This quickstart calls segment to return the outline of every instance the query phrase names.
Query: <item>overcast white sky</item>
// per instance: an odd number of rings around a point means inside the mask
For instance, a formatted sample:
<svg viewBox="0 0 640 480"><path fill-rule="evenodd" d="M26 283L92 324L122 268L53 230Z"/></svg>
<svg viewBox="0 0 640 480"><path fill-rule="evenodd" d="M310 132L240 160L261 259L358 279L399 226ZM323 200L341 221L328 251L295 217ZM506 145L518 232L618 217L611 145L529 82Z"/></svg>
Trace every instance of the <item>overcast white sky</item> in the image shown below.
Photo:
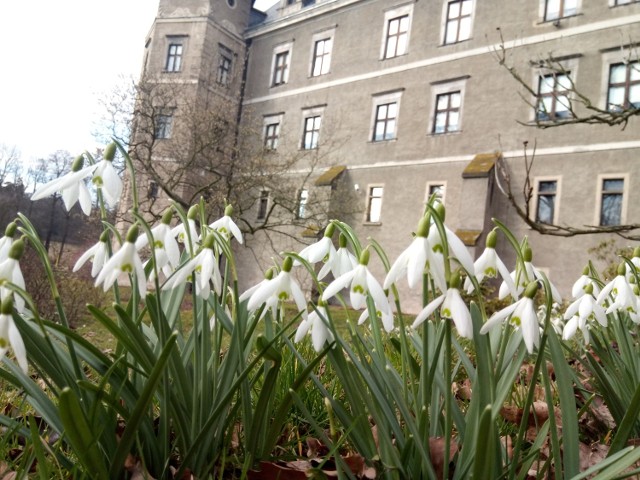
<svg viewBox="0 0 640 480"><path fill-rule="evenodd" d="M3 50L0 74L0 144L14 145L21 151L24 163L46 156L60 149L67 150L74 156L97 145L91 134L100 115L100 109L97 99L113 88L123 76L139 75L145 39L157 12L158 0L0 0L0 44ZM265 9L278 0L258 0L255 7Z"/></svg>

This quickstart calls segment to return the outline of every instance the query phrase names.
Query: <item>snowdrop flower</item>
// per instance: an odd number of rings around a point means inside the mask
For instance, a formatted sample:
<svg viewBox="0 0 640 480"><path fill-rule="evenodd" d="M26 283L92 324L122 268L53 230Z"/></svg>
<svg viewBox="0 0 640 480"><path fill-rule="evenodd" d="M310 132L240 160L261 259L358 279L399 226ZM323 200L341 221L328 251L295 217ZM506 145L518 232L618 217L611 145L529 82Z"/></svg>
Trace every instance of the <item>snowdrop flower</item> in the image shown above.
<svg viewBox="0 0 640 480"><path fill-rule="evenodd" d="M286 257L283 263L281 271L275 277L270 280L264 281L252 292L247 305L248 311L255 311L266 303L267 308L274 308L283 302L293 299L298 310L302 312L303 319L307 319L306 304L306 300L299 285L292 277L290 273L293 265L293 261L291 257Z"/></svg>
<svg viewBox="0 0 640 480"><path fill-rule="evenodd" d="M179 243L183 243L191 255L197 250L199 243L199 236L197 232L196 224L195 220L198 214L198 206L194 204L189 210L187 214L187 224L182 223L178 225L171 230L171 234Z"/></svg>
<svg viewBox="0 0 640 480"><path fill-rule="evenodd" d="M174 235L172 235L170 225L172 214L171 210L167 210L163 215L160 223L155 226L151 229L152 242L156 263L156 270L162 270L165 276L169 277L174 269L178 268L180 261L180 254L179 247ZM141 235L136 241L136 249L139 250L149 244L149 237L146 235Z"/></svg>
<svg viewBox="0 0 640 480"><path fill-rule="evenodd" d="M119 250L106 262L96 279L95 286L102 285L104 291L110 288L117 280L120 275L124 273L135 275L138 285L138 290L141 297L144 298L146 294L146 279L144 269L136 248L135 243L138 236L138 225L133 225L129 230L126 236L126 240Z"/></svg>
<svg viewBox="0 0 640 480"><path fill-rule="evenodd" d="M274 268L272 267L267 270L262 281L250 288L240 295L239 300L241 302L250 299L253 294L260 288L264 285L271 281L274 277ZM274 318L277 316L278 299L274 297L270 297L266 302L266 307L263 311L260 318L264 316L268 310L271 310Z"/></svg>
<svg viewBox="0 0 640 480"><path fill-rule="evenodd" d="M108 243L109 239L108 231L105 231L101 234L99 242L98 242L90 248L78 259L73 268L73 272L78 271L90 258L92 261L91 276L95 278L105 265L109 257Z"/></svg>
<svg viewBox="0 0 640 480"><path fill-rule="evenodd" d="M110 143L105 149L102 160L96 165L93 174L92 181L95 186L100 189L107 203L113 208L120 198L122 191L122 182L116 170L113 165L113 160L115 156L116 148L116 143Z"/></svg>
<svg viewBox="0 0 640 480"><path fill-rule="evenodd" d="M304 248L298 255L310 264L314 264L324 259L328 259L335 255L336 251L331 239L333 235L335 228L334 224L330 223L325 230L323 237L319 241ZM293 265L298 265L301 263L296 261Z"/></svg>
<svg viewBox="0 0 640 480"><path fill-rule="evenodd" d="M511 325L521 330L528 353L533 353L534 346L538 346L540 341L540 330L533 300L536 294L539 284L535 281L529 284L525 290L523 296L515 303L495 313L491 317L481 328L480 333L485 334L507 319Z"/></svg>
<svg viewBox="0 0 640 480"><path fill-rule="evenodd" d="M72 171L43 185L36 189L30 200L35 201L47 197L56 193L60 193L67 211L70 211L77 201L79 202L82 210L87 216L91 213L92 202L90 193L84 181L84 179L91 175L97 167L93 164L83 168L84 159L82 155L73 160Z"/></svg>
<svg viewBox="0 0 640 480"><path fill-rule="evenodd" d="M12 245L9 251L7 258L0 263L0 301L9 298L13 298L17 310L22 313L25 311L25 300L19 295L14 294L10 289L3 285L8 282L13 284L25 291L25 283L23 275L20 268L19 261L22 257L25 247L22 239L17 239Z"/></svg>
<svg viewBox="0 0 640 480"><path fill-rule="evenodd" d="M582 331L585 344L590 344L589 328L587 324L587 320L595 319L602 327L607 327L607 318L604 308L598 304L593 296L593 286L589 284L582 295L569 305L564 316L565 320L568 320L564 328L562 336L563 340L568 340L574 336L578 328Z"/></svg>
<svg viewBox="0 0 640 480"><path fill-rule="evenodd" d="M243 239L242 234L239 228L230 216L233 214L233 207L230 205L226 205L225 212L223 217L210 224L209 227L213 230L218 232L225 236L225 238L230 239L231 235L241 244L243 243Z"/></svg>
<svg viewBox="0 0 640 480"><path fill-rule="evenodd" d="M215 240L213 234L208 234L204 242L202 250L182 267L171 277L164 283L163 290L172 289L185 282L190 275L195 272L195 277L196 294L205 300L208 299L210 292L210 282L213 282L214 289L217 294L220 294L222 289L222 280L218 265L218 260L213 248Z"/></svg>
<svg viewBox="0 0 640 480"><path fill-rule="evenodd" d="M475 268L477 282L481 283L485 277L491 278L495 278L499 272L513 298L517 299L517 290L512 278L507 268L497 254L495 248L497 244L497 232L493 229L487 236L485 249L481 255L474 263L474 270ZM471 294L474 290L474 286L468 276L464 285L467 293Z"/></svg>
<svg viewBox="0 0 640 480"><path fill-rule="evenodd" d="M633 252L633 255L630 260L635 268L635 272L627 263L626 268L626 275L628 280L631 281L631 278L635 277L636 275L640 274L640 247L636 247Z"/></svg>
<svg viewBox="0 0 640 480"><path fill-rule="evenodd" d="M333 343L334 337L328 326L327 314L325 305L321 300L314 310L309 314L307 319L303 319L298 328L294 340L296 343L301 341L306 336L309 331L311 332L312 344L316 352L320 352L326 342Z"/></svg>
<svg viewBox="0 0 640 480"><path fill-rule="evenodd" d="M459 276L456 272L452 277L450 281L451 286L447 289L445 293L432 300L418 315L411 327L416 328L424 322L439 307L441 307L440 314L443 318L452 319L458 332L462 337L472 339L473 337L473 328L471 316L468 308L462 299L460 293L459 288L461 281Z"/></svg>
<svg viewBox="0 0 640 480"><path fill-rule="evenodd" d="M585 294L586 289L590 286L592 290L593 295L597 296L601 290L598 286L589 275L590 271L589 265L583 269L582 275L574 283L572 287L572 297L576 299Z"/></svg>
<svg viewBox="0 0 640 480"><path fill-rule="evenodd" d="M617 272L617 276L602 289L598 295L596 301L598 304L604 307L604 302L606 301L610 304L606 310L606 314L616 311L624 311L628 313L634 321L638 321L638 302L632 287L625 276L626 270L626 263L622 262L619 266ZM613 302L609 299L612 298Z"/></svg>
<svg viewBox="0 0 640 480"><path fill-rule="evenodd" d="M403 251L393 264L388 272L382 287L386 289L396 282L406 273L409 287L414 288L422 278L427 263L431 258L431 263L435 264L440 261L435 259L427 238L429 231L429 218L423 217L419 222L415 237L409 247ZM444 271L442 271L442 278L444 278Z"/></svg>
<svg viewBox="0 0 640 480"><path fill-rule="evenodd" d="M523 292L530 282L535 280L544 281L545 276L532 264L532 258L533 254L530 247L525 247L523 252L524 264L524 268L518 268L509 274L516 285L516 290L518 296ZM498 299L503 299L510 293L514 296L505 280L503 281L499 289ZM558 303L562 303L562 298L554 284L549 281L549 285L551 290L553 300ZM517 299L517 296L512 298Z"/></svg>
<svg viewBox="0 0 640 480"><path fill-rule="evenodd" d="M393 331L393 319L390 306L387 298L382 287L369 271L367 267L370 255L368 249L365 249L361 255L359 264L352 270L342 275L329 284L322 295L322 300L326 302L344 288L349 288L350 292L350 300L352 308L359 310L366 307L366 295L370 294L374 302L376 310L380 312L384 327L387 332Z"/></svg>
<svg viewBox="0 0 640 480"><path fill-rule="evenodd" d="M329 256L326 262L320 270L318 274L318 279L321 280L330 272L334 275L334 279L352 270L357 266L358 262L355 256L347 248L348 239L342 232L339 237L339 248L335 253L329 252Z"/></svg>
<svg viewBox="0 0 640 480"><path fill-rule="evenodd" d="M21 336L15 324L12 316L13 310L13 301L11 297L7 297L2 302L0 306L0 359L4 358L10 346L11 347L20 367L25 374L28 374L28 365L25 346Z"/></svg>
<svg viewBox="0 0 640 480"><path fill-rule="evenodd" d="M11 247L14 241L14 238L17 231L17 224L14 222L12 222L7 225L4 235L0 240L0 263L7 258Z"/></svg>

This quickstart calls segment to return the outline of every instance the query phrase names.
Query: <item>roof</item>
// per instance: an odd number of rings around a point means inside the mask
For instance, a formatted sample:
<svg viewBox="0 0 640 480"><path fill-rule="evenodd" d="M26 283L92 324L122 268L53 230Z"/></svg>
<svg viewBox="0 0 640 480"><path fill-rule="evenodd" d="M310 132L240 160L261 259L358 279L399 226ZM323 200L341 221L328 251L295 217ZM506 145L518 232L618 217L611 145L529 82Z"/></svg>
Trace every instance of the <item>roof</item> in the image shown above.
<svg viewBox="0 0 640 480"><path fill-rule="evenodd" d="M488 177L492 170L496 162L501 156L501 152L495 152L493 153L487 153L477 154L471 162L466 167L462 174L462 178L479 178Z"/></svg>
<svg viewBox="0 0 640 480"><path fill-rule="evenodd" d="M340 166L335 166L331 167L322 174L315 182L315 186L330 186L337 177L345 171L347 167L339 165Z"/></svg>

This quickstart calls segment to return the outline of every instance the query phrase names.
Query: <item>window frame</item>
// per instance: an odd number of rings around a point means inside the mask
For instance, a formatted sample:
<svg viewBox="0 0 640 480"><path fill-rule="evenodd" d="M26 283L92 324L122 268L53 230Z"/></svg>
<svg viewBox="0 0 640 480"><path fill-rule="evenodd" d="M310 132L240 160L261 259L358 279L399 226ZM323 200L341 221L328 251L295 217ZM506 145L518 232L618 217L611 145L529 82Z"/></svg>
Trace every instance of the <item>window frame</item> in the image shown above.
<svg viewBox="0 0 640 480"><path fill-rule="evenodd" d="M218 64L216 76L216 83L221 86L228 87L230 83L232 73L233 63L233 52L220 44L218 59Z"/></svg>
<svg viewBox="0 0 640 480"><path fill-rule="evenodd" d="M277 150L280 143L280 132L281 132L284 115L282 112L277 114L264 115L263 120L263 148L268 151L273 151ZM269 132L269 127L274 125L278 126L276 128L275 136L268 136Z"/></svg>
<svg viewBox="0 0 640 480"><path fill-rule="evenodd" d="M317 107L304 108L302 111L302 118L300 142L300 150L315 150L319 148L320 134L322 126L325 106L315 106ZM318 127L307 131L308 121L310 119L315 119L318 119L319 123ZM305 146L307 145L306 139L308 134L311 134L312 141L309 147ZM311 126L315 127L315 125Z"/></svg>
<svg viewBox="0 0 640 480"><path fill-rule="evenodd" d="M640 3L640 0L609 0L609 6L612 7L617 7L621 6L630 5L634 3ZM623 1L625 2L623 3L619 3Z"/></svg>
<svg viewBox="0 0 640 480"><path fill-rule="evenodd" d="M296 205L295 218L299 220L306 218L306 208L308 204L310 193L308 188L304 187L297 190L296 201Z"/></svg>
<svg viewBox="0 0 640 480"><path fill-rule="evenodd" d="M640 60L634 59L636 60L623 60L619 62L612 62L608 64L607 88L605 104L608 111L620 111L630 109L636 109L640 108L640 97L636 103L637 106L631 103L630 100L631 87L637 87L640 92ZM623 88L624 96L624 102L621 109L611 109L610 97L612 88ZM613 67L625 65L625 81L622 83L611 84L611 75ZM632 68L636 70L639 76L637 80L631 80L631 74Z"/></svg>
<svg viewBox="0 0 640 480"><path fill-rule="evenodd" d="M167 44L165 60L163 72L166 73L178 73L183 71L183 63L186 46L186 38L182 36L166 36ZM172 52L173 47L180 50L176 52Z"/></svg>
<svg viewBox="0 0 640 480"><path fill-rule="evenodd" d="M427 204L431 196L430 192L432 188L437 187L442 187L442 194L439 201L442 205L446 205L447 180L431 180L426 182L425 195L424 203Z"/></svg>
<svg viewBox="0 0 640 480"><path fill-rule="evenodd" d="M404 88L390 92L385 92L373 95L372 103L371 124L369 135L369 141L373 143L382 143L397 140L398 134L399 118L401 99ZM396 114L394 118L394 130L392 138L386 138L376 139L377 126L379 122L378 115L379 108L384 105L390 105L395 103L396 107ZM385 133L389 118L389 117L385 117Z"/></svg>
<svg viewBox="0 0 640 480"><path fill-rule="evenodd" d="M603 226L613 226L626 224L627 220L627 209L629 193L629 181L630 177L629 173L608 173L598 175L597 179L596 200L596 210L595 214L594 225ZM619 193L622 197L620 209L620 224L601 224L602 216L603 196L611 191L604 190L604 182L608 180L623 180L623 188ZM613 193L617 194L619 191L611 192Z"/></svg>
<svg viewBox="0 0 640 480"><path fill-rule="evenodd" d="M154 115L154 123L153 140L167 140L171 139L173 131L174 115L174 111L164 111Z"/></svg>
<svg viewBox="0 0 640 480"><path fill-rule="evenodd" d="M561 72L553 72L541 74L537 77L538 82L536 99L535 118L535 122L547 122L552 123L561 122L573 118L572 107L572 95L573 89L569 88L562 90L556 88L562 84L558 79L560 77L566 77L571 87L573 86L572 71L565 71ZM542 93L541 89L546 78L553 78L553 85L551 91ZM552 107L550 110L544 108L540 108L545 98L550 98ZM565 110L558 110L557 105L565 106L559 99L565 97L568 103ZM567 112L567 116L558 116L558 112ZM545 115L544 119L540 115Z"/></svg>
<svg viewBox="0 0 640 480"><path fill-rule="evenodd" d="M462 132L463 128L464 101L466 85L466 82L469 76L466 76L453 79L431 82L431 102L430 117L428 131L428 135L441 135L456 134ZM437 100L440 95L451 94L457 92L460 94L460 105L458 108L458 128L455 130L448 130L444 132L436 132L437 104Z"/></svg>
<svg viewBox="0 0 640 480"><path fill-rule="evenodd" d="M541 22L545 23L550 22L557 22L565 18L569 18L578 15L582 10L582 0L540 0L540 14ZM550 17L549 14L549 5L551 1L558 1L558 16ZM565 8L568 1L575 2L575 10L569 13L566 13Z"/></svg>
<svg viewBox="0 0 640 480"><path fill-rule="evenodd" d="M562 178L561 176L537 176L533 178L533 188L530 207L530 218L535 222L547 225L558 224L561 194ZM543 196L554 196L552 216L550 223L544 222L540 222L539 217L539 213L540 197ZM540 189L540 184L547 182L555 182L555 189L552 194L551 193Z"/></svg>
<svg viewBox="0 0 640 480"><path fill-rule="evenodd" d="M335 27L324 29L312 35L311 42L310 61L308 74L310 78L320 77L331 73L331 65L334 47L335 31ZM326 47L328 41L328 50L323 49L320 55L318 53L318 48L321 44ZM319 64L319 72L316 74L316 68Z"/></svg>
<svg viewBox="0 0 640 480"><path fill-rule="evenodd" d="M384 15L384 20L381 45L380 50L380 60L386 60L409 54L411 30L413 14L413 3L387 10ZM407 17L407 28L405 34L404 50L399 53L398 50L398 41L396 44L393 55L387 55L389 36L391 21L400 19L406 17Z"/></svg>
<svg viewBox="0 0 640 480"><path fill-rule="evenodd" d="M444 4L442 24L443 23L441 45L451 45L465 41L466 41L472 38L473 30L473 23L475 11L475 0L446 0ZM467 38L460 38L460 26L463 18L469 18L469 33ZM447 41L450 23L457 20L456 36L454 41ZM460 13L458 17L452 18L449 17L450 8L453 3L460 3ZM469 15L462 15L462 7L465 2L471 2L471 11Z"/></svg>
<svg viewBox="0 0 640 480"><path fill-rule="evenodd" d="M269 208L271 200L270 190L265 188L260 190L260 196L258 197L258 201L256 219L258 221L266 221Z"/></svg>
<svg viewBox="0 0 640 480"><path fill-rule="evenodd" d="M364 219L363 223L367 225L381 225L382 221L382 210L384 195L384 183L375 183L373 184L367 184L367 193L365 209L364 215ZM378 214L377 219L371 219L372 205L372 200L379 200ZM376 196L373 195L373 190L380 188L380 195Z"/></svg>

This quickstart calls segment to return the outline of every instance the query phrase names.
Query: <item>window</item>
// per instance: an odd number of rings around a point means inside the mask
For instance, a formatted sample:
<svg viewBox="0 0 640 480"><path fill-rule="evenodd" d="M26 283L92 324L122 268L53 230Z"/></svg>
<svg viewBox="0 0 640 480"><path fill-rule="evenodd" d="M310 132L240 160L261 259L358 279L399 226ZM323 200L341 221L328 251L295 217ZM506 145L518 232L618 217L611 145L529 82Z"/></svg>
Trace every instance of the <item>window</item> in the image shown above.
<svg viewBox="0 0 640 480"><path fill-rule="evenodd" d="M302 149L314 149L318 147L319 134L320 130L321 122L321 115L316 115L304 118L304 126L302 144Z"/></svg>
<svg viewBox="0 0 640 480"><path fill-rule="evenodd" d="M434 203L440 203L444 205L445 200L446 186L445 182L427 182L426 199L426 203L434 196Z"/></svg>
<svg viewBox="0 0 640 480"><path fill-rule="evenodd" d="M437 134L459 131L459 126L461 102L461 91L455 91L453 92L438 94L436 97L436 105L435 109L433 130L432 133Z"/></svg>
<svg viewBox="0 0 640 480"><path fill-rule="evenodd" d="M576 15L578 10L578 0L545 0L544 5L544 20L547 21L556 20L560 18Z"/></svg>
<svg viewBox="0 0 640 480"><path fill-rule="evenodd" d="M267 215L268 209L269 204L270 192L266 190L261 191L258 203L258 207L257 220L265 220Z"/></svg>
<svg viewBox="0 0 640 480"><path fill-rule="evenodd" d="M169 44L168 49L166 63L165 67L165 71L170 72L179 72L181 69L182 58L183 52L183 44L181 43L173 42Z"/></svg>
<svg viewBox="0 0 640 480"><path fill-rule="evenodd" d="M411 19L413 4L409 4L402 7L392 9L385 12L383 35L380 56L381 59L387 59L406 54L408 50Z"/></svg>
<svg viewBox="0 0 640 480"><path fill-rule="evenodd" d="M448 2L447 8L444 44L449 44L458 42L469 39L471 35L471 20L473 4L473 0L453 0Z"/></svg>
<svg viewBox="0 0 640 480"><path fill-rule="evenodd" d="M167 139L171 138L172 129L173 121L173 114L159 114L155 116L155 120L154 139Z"/></svg>
<svg viewBox="0 0 640 480"><path fill-rule="evenodd" d="M267 150L276 150L278 146L279 133L280 129L280 123L270 123L265 125L264 146Z"/></svg>
<svg viewBox="0 0 640 480"><path fill-rule="evenodd" d="M640 0L614 0L613 2L613 6L625 5L627 4L636 3L640 1Z"/></svg>
<svg viewBox="0 0 640 480"><path fill-rule="evenodd" d="M147 194L147 198L150 199L156 199L158 196L158 185L155 181L151 181L150 180Z"/></svg>
<svg viewBox="0 0 640 480"><path fill-rule="evenodd" d="M374 128L373 141L378 141L391 140L395 138L397 114L398 112L398 106L396 102L395 102L378 105L376 109L375 124Z"/></svg>
<svg viewBox="0 0 640 480"><path fill-rule="evenodd" d="M610 65L607 99L607 108L612 111L617 111L632 108L640 108L640 61L618 63Z"/></svg>
<svg viewBox="0 0 640 480"><path fill-rule="evenodd" d="M599 225L606 226L621 225L623 221L623 210L624 178L605 178L601 180L601 199L600 206Z"/></svg>
<svg viewBox="0 0 640 480"><path fill-rule="evenodd" d="M569 93L572 88L572 83L569 76L570 72L563 73L553 73L539 76L538 95L536 114L537 121L555 121L572 117Z"/></svg>
<svg viewBox="0 0 640 480"><path fill-rule="evenodd" d="M557 180L540 180L537 184L537 197L536 204L535 221L539 223L550 224L555 224L556 201L558 186Z"/></svg>
<svg viewBox="0 0 640 480"><path fill-rule="evenodd" d="M311 76L318 76L326 74L329 72L331 58L332 38L325 38L315 41L314 46L312 69Z"/></svg>
<svg viewBox="0 0 640 480"><path fill-rule="evenodd" d="M232 60L230 55L226 55L221 53L219 57L217 75L217 83L224 86L228 85L230 80Z"/></svg>
<svg viewBox="0 0 640 480"><path fill-rule="evenodd" d="M381 219L381 213L383 190L383 186L370 186L368 190L367 206L366 213L365 221L368 223L380 223Z"/></svg>
<svg viewBox="0 0 640 480"><path fill-rule="evenodd" d="M296 215L296 219L304 219L306 214L306 209L308 201L309 195L308 189L304 188L299 190L297 198Z"/></svg>
<svg viewBox="0 0 640 480"><path fill-rule="evenodd" d="M289 67L289 57L290 53L289 50L286 50L275 54L274 61L273 71L272 86L281 85L287 83L288 79Z"/></svg>

